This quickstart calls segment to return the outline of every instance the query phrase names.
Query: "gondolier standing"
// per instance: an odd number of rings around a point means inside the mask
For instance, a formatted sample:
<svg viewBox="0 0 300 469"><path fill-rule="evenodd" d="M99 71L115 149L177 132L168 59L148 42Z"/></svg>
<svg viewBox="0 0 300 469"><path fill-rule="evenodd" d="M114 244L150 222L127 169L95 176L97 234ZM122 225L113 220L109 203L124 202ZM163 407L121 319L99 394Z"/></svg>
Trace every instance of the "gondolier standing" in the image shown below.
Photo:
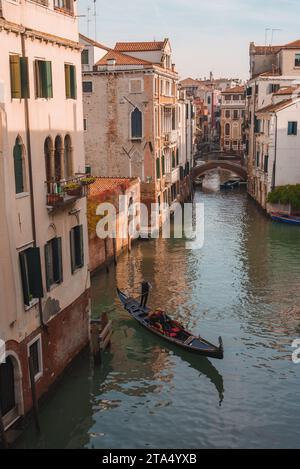
<svg viewBox="0 0 300 469"><path fill-rule="evenodd" d="M150 283L146 281L144 281L142 282L141 291L141 301L140 306L145 308L147 304L150 288L152 287Z"/></svg>

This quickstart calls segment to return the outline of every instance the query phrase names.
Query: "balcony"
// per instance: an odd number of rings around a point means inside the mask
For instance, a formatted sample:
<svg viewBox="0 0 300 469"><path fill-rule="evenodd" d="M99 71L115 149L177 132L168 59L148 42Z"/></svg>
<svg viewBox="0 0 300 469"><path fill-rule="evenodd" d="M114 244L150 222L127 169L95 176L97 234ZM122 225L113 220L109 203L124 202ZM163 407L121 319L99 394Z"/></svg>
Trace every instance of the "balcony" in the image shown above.
<svg viewBox="0 0 300 469"><path fill-rule="evenodd" d="M165 179L166 183L173 184L180 180L180 168L178 167L171 171L167 173L166 172Z"/></svg>
<svg viewBox="0 0 300 469"><path fill-rule="evenodd" d="M173 131L165 132L164 135L164 145L166 146L170 146L177 143L178 136L178 132L175 130L171 130Z"/></svg>
<svg viewBox="0 0 300 469"><path fill-rule="evenodd" d="M59 181L55 182L46 182L46 204L48 211L54 211L67 208L73 204L79 199L86 197L88 192L88 186L87 179L86 175L78 175L78 176L64 180Z"/></svg>

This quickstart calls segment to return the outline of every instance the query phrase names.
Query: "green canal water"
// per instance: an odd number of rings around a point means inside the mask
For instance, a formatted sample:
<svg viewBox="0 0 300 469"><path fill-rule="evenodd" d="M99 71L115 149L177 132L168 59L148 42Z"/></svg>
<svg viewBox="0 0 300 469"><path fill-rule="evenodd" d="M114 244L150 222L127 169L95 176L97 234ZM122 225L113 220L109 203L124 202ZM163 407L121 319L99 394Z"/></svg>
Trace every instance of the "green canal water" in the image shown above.
<svg viewBox="0 0 300 469"><path fill-rule="evenodd" d="M101 273L92 280L92 303L94 316L106 310L112 319L114 332L110 351L106 353L102 367L94 367L88 352L82 354L69 369L53 394L40 409L41 436L36 435L32 424L28 426L17 446L21 448L129 448L284 447L300 447L300 366L292 362L292 341L300 337L300 230L296 227L274 224L265 217L244 192L205 194L198 192L195 199L205 203L205 243L203 249L196 251L186 250L184 240L153 240L136 244L131 254L123 253L116 269L111 270L110 274ZM142 278L149 280L153 285L150 302L153 306L162 306L195 332L216 343L219 335L223 337L225 353L224 361L203 358L175 349L139 327L120 306L115 289L116 285L130 292L137 292Z"/></svg>

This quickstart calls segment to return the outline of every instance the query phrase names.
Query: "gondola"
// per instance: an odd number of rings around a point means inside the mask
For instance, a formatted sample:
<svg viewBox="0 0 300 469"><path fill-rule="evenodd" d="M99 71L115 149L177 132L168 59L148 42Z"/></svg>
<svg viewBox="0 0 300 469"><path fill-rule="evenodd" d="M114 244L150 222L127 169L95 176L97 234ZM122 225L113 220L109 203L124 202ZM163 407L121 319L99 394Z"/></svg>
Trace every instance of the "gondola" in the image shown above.
<svg viewBox="0 0 300 469"><path fill-rule="evenodd" d="M273 221L289 224L296 225L300 226L300 218L299 216L295 216L284 214L277 213L275 212L271 212L270 215Z"/></svg>
<svg viewBox="0 0 300 469"><path fill-rule="evenodd" d="M151 332L173 344L191 352L204 356L219 359L223 359L224 355L222 338L219 336L219 346L214 345L202 338L194 335L190 332L186 330L181 326L179 331L176 337L171 337L161 332L149 322L147 317L149 312L151 311L150 308L140 306L140 302L133 298L128 296L117 288L117 292L121 302L123 305L125 310L141 325ZM168 316L167 317L171 322L172 320Z"/></svg>

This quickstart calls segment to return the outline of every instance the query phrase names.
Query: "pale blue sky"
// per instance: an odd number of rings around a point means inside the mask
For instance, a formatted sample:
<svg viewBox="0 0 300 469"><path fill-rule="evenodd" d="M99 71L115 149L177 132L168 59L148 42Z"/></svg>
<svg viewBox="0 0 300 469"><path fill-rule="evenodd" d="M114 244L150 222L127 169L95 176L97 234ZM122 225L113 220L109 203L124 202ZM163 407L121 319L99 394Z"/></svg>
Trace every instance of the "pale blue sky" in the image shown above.
<svg viewBox="0 0 300 469"><path fill-rule="evenodd" d="M278 28L282 30L274 32L274 38L273 43L283 44L300 38L300 4L299 0L141 0L137 1L127 0L97 0L97 40L109 46L113 46L116 41L132 41L159 40L165 37L170 38L173 51L174 61L182 78L189 76L196 77L208 76L211 69L216 77L227 76L247 78L249 70L248 48L251 41L261 44L265 44L265 28ZM90 37L94 38L95 30L93 12L94 5L93 0L78 0L78 14L87 14L87 7L91 7L89 31ZM87 18L79 18L81 32L87 35ZM271 39L271 32L269 32L269 43Z"/></svg>

